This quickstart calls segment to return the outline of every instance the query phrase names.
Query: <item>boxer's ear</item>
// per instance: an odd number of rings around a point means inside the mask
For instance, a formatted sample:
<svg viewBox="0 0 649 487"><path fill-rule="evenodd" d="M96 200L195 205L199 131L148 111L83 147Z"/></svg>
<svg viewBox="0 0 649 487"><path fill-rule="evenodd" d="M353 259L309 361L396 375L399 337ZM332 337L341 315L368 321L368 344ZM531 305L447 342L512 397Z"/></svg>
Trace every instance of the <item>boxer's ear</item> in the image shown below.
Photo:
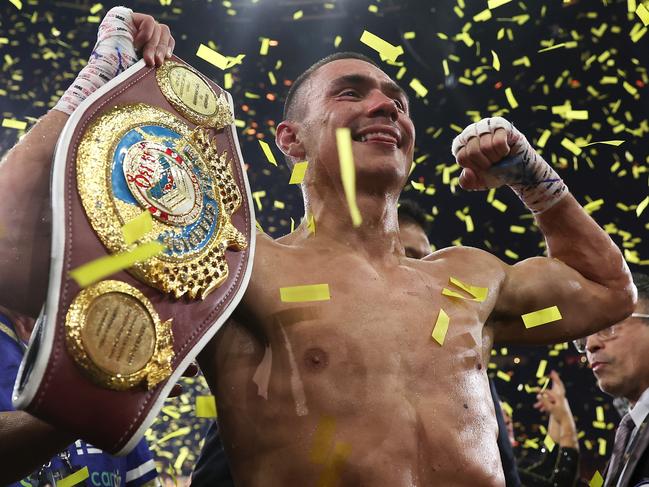
<svg viewBox="0 0 649 487"><path fill-rule="evenodd" d="M306 154L304 147L299 136L299 126L295 122L288 120L283 121L277 126L275 139L277 147L286 155L300 160L304 159Z"/></svg>

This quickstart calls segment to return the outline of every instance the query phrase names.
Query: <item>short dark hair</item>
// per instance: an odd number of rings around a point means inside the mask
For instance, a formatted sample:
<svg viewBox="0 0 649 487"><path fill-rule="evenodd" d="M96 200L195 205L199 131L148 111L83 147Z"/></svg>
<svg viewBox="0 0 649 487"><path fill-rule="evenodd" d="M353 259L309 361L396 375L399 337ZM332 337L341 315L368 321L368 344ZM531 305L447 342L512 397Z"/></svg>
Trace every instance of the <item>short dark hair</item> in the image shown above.
<svg viewBox="0 0 649 487"><path fill-rule="evenodd" d="M313 64L295 79L288 92L284 103L283 118L285 120L290 119L294 121L297 117L295 108L297 104L298 96L300 89L307 80L321 67L333 61L344 59L357 59L368 63L380 68L375 62L368 57L362 54L349 51L344 52L340 52L329 55ZM285 155L285 160L289 168L292 169L294 164L290 156Z"/></svg>
<svg viewBox="0 0 649 487"><path fill-rule="evenodd" d="M633 280L638 292L638 299L643 301L648 312L649 310L649 275L643 273L637 272L632 272L632 276Z"/></svg>
<svg viewBox="0 0 649 487"><path fill-rule="evenodd" d="M429 231L429 224L426 218L426 213L418 203L412 200L406 199L402 199L399 201L398 214L399 221L405 221L413 223L420 226L427 235Z"/></svg>

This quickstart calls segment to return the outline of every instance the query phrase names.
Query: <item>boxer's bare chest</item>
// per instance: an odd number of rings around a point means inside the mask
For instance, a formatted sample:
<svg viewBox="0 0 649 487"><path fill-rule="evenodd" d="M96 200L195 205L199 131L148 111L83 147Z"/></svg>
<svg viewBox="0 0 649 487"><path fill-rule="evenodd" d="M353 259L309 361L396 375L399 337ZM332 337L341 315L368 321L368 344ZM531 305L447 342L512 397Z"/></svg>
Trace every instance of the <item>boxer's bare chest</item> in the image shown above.
<svg viewBox="0 0 649 487"><path fill-rule="evenodd" d="M491 294L484 302L442 296L451 275L477 285L488 286L490 277L484 275L469 279L465 268L450 261L429 262L406 259L388 267L361 255L343 255L325 251L316 252L261 246L256 253L252 280L234 320L224 327L211 349L217 379L210 382L218 398L224 437L233 457L253 457L274 465L290 451L294 462L281 468L285 475L313 475L310 457L321 424L334 425L337 440L352 449L345 467L351 476L348 485L360 485L354 474L373 485L428 485L402 479L452 478L458 467L479 475L494 475L498 452L489 450L491 461L485 462L485 447L475 452L461 441L465 436L482 445L495 438L495 423L488 389L482 351L484 323L495 300ZM330 299L322 300L305 299L294 302L282 301L281 288L326 284ZM442 345L430 337L442 308L450 320ZM423 468L416 459L427 458Z"/></svg>
<svg viewBox="0 0 649 487"><path fill-rule="evenodd" d="M456 375L468 371L484 374L483 345L483 326L495 298L491 297L482 302L442 295L442 290L449 287L468 299L471 295L449 284L449 277L461 278L475 285L489 287L491 276L477 275L469 279L461 264L446 260L429 262L404 259L395 265L386 265L361 254L274 248L264 254L262 247L255 265L252 282L244 300L247 318L244 323L275 350L274 362L299 373L306 389L312 388L315 402L320 393L326 396L334 390L339 398L349 396L358 402L358 391L372 384L381 387L399 388L404 394L425 398L429 394L439 395L440 387L457 387ZM296 302L283 301L287 289L319 285L328 289L329 299L318 300L304 287ZM442 327L447 316L448 325L442 344L431 337L435 326Z"/></svg>

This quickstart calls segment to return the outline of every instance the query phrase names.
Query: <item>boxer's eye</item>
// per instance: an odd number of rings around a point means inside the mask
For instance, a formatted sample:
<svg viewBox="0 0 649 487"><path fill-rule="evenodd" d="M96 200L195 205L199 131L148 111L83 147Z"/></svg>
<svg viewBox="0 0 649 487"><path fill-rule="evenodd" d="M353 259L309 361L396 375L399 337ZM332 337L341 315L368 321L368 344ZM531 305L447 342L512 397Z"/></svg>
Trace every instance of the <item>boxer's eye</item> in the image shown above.
<svg viewBox="0 0 649 487"><path fill-rule="evenodd" d="M346 97L356 97L356 98L360 96L358 92L354 90L350 89L349 89L342 91L339 95L339 96Z"/></svg>

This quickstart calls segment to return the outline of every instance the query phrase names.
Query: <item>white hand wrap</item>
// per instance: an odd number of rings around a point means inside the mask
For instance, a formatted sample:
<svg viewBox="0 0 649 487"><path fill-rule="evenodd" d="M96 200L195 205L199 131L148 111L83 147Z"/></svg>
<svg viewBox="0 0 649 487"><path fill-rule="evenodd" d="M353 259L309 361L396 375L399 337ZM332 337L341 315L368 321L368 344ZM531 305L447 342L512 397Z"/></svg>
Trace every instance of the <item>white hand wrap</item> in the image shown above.
<svg viewBox="0 0 649 487"><path fill-rule="evenodd" d="M523 202L533 213L538 214L546 211L560 201L568 192L567 187L559 176L554 170L532 147L523 134L516 129L512 123L501 117L494 117L485 119L470 125L459 135L454 140L452 146L452 152L454 156L465 146L471 138L476 137L489 133L493 135L497 129L505 129L507 133L507 141L510 151L508 156L485 172L480 174L489 189L505 185L510 186Z"/></svg>
<svg viewBox="0 0 649 487"><path fill-rule="evenodd" d="M124 7L114 7L108 12L99 26L97 41L87 65L81 70L76 79L53 108L69 115L94 91L137 62L138 58L133 43L136 30L132 17L132 10Z"/></svg>

